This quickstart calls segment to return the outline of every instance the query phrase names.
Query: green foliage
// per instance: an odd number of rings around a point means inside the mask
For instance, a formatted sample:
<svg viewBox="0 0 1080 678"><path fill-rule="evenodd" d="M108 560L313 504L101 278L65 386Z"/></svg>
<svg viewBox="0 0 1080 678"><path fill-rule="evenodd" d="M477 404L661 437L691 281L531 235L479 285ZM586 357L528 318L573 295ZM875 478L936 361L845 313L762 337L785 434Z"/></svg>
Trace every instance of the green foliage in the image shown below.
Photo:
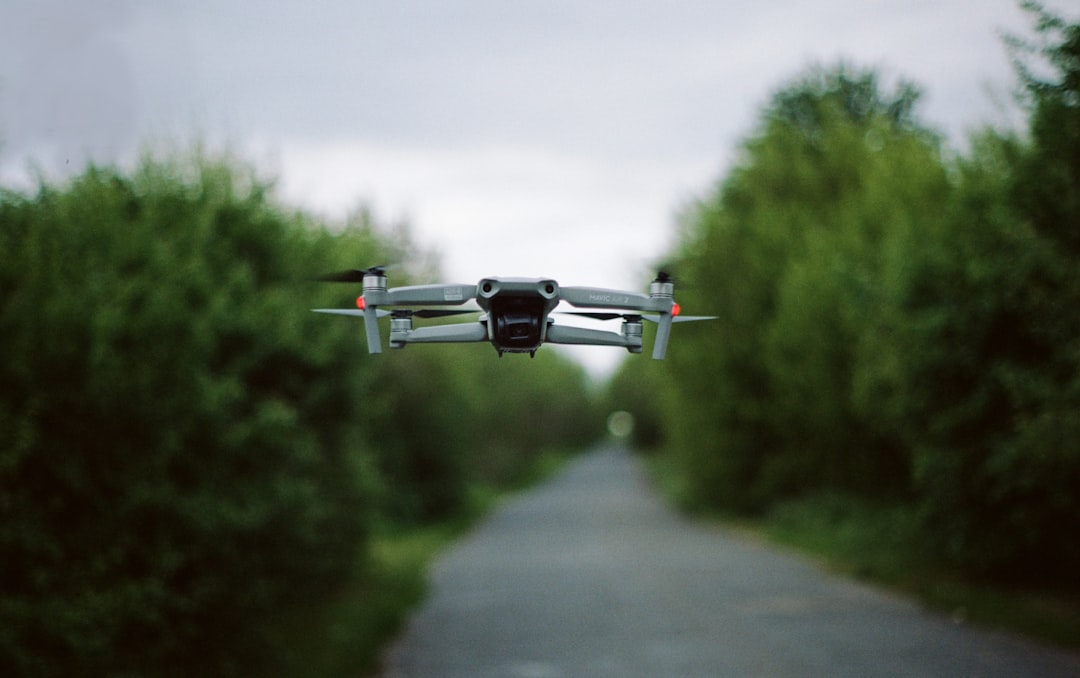
<svg viewBox="0 0 1080 678"><path fill-rule="evenodd" d="M679 258L684 303L722 316L716 327L674 342L669 352L671 377L664 431L691 502L699 506L760 512L792 496L830 492L909 503L939 555L969 572L1012 580L1041 576L1076 586L1080 548L1060 531L1080 516L1080 276L1080 28L1031 5L1042 45L1023 52L1038 65L1018 60L1031 121L1027 137L987 130L974 137L967 153L944 159L938 139L916 119L917 89L905 83L886 93L875 75L843 67L814 71L775 94L729 175L685 215Z"/></svg>
<svg viewBox="0 0 1080 678"><path fill-rule="evenodd" d="M914 583L913 578L932 570L933 558L928 549L920 549L921 521L916 509L906 502L889 501L883 502L828 490L776 503L761 520L761 525L772 538L824 556L836 566L844 568L848 574L869 578L895 586Z"/></svg>
<svg viewBox="0 0 1080 678"><path fill-rule="evenodd" d="M468 354L469 362L460 362L457 377L473 395L471 401L465 404L474 447L470 456L470 463L479 480L497 487L512 487L528 477L546 453L579 450L601 436L603 423L587 376L582 367L568 360L551 347L543 347L532 359L511 355L496 359L490 346L477 346L478 350Z"/></svg>
<svg viewBox="0 0 1080 678"><path fill-rule="evenodd" d="M1080 547L1060 534L1060 526L1074 522L1080 513L1080 413L1080 251L1077 239L1080 210L1080 26L1071 26L1036 9L1051 63L1059 69L1059 80L1048 84L1024 75L1031 113L1029 140L988 132L977 142L971 158L961 163L959 201L953 218L964 225L949 233L944 243L952 256L938 258L917 274L914 284L923 292L909 312L919 330L914 339L924 350L910 377L915 389L909 419L923 419L927 425L913 431L912 442L918 452L916 474L926 514L948 555L968 568L1013 580L1040 575L1077 583Z"/></svg>
<svg viewBox="0 0 1080 678"><path fill-rule="evenodd" d="M454 401L459 387L454 383L450 366L436 354L421 348L396 352L381 361L365 394L361 418L379 452L382 500L385 516L394 522L410 523L427 522L452 516L464 503L468 478L465 454L469 437Z"/></svg>
<svg viewBox="0 0 1080 678"><path fill-rule="evenodd" d="M1026 43L1014 38L1011 42L1014 58L1022 82L1024 100L1029 108L1031 145L1019 162L1014 179L1013 198L1036 233L1074 256L1080 253L1080 229L1075 218L1080 212L1080 163L1077 159L1080 145L1080 23L1070 24L1033 2L1025 2L1025 7L1035 18L1038 43Z"/></svg>
<svg viewBox="0 0 1080 678"><path fill-rule="evenodd" d="M301 603L272 616L266 633L276 650L273 664L262 674L271 678L368 676L375 674L385 644L407 620L408 613L423 597L427 589L426 571L430 561L462 531L463 525L441 523L435 526L414 527L389 534L375 534L371 540L370 555L352 579L334 592L332 598Z"/></svg>
<svg viewBox="0 0 1080 678"><path fill-rule="evenodd" d="M506 361L512 374L480 373L482 365L500 362L488 351L462 360L417 348L370 359L358 322L309 313L308 308L347 304L357 291L306 282L315 273L402 258L412 247L406 235L381 232L363 210L331 229L274 202L271 185L233 158L198 156L169 162L146 158L132 174L94 166L61 187L42 184L34 195L0 194L0 533L0 671L8 675L225 675L258 673L282 653L264 623L275 613L332 599L343 586L366 588L355 580L368 554L368 535L376 524L443 521L469 508L469 487L525 473L541 450L587 443L598 424L582 371L556 355L523 362ZM481 463L497 447L502 468L497 479Z"/></svg>
<svg viewBox="0 0 1080 678"><path fill-rule="evenodd" d="M349 570L362 546L368 522L363 453L348 417L336 417L354 396L350 383L333 379L363 359L344 334L327 331L298 311L303 295L296 285L306 266L338 249L370 250L372 233L352 228L333 238L274 208L266 199L267 185L224 160L198 159L191 163L144 163L130 179L111 169L91 168L62 190L43 185L34 197L6 195L0 207L3 247L0 330L6 354L0 377L0 417L5 423L0 456L0 542L4 551L1 654L17 672L157 672L161 666L227 668L226 657L250 641L241 631L254 617L294 597L323 591Z"/></svg>
<svg viewBox="0 0 1080 678"><path fill-rule="evenodd" d="M769 497L817 485L901 488L905 483L905 461L871 422L864 421L859 365L877 361L874 311L882 304L888 255L895 242L935 228L947 187L935 137L912 121L916 90L905 84L889 95L881 92L875 75L842 68L814 72L778 93L766 110L760 130L745 143L740 161L715 195L696 206L687 217L688 242L681 248L682 276L693 288L688 302L722 315L707 349L681 341L672 348L673 372L687 401L676 441L679 450L700 446L699 430L724 432L703 437L707 444L688 461L700 501L744 508L760 507Z"/></svg>
<svg viewBox="0 0 1080 678"><path fill-rule="evenodd" d="M626 411L633 415L633 429L630 439L631 444L640 452L651 453L659 451L665 443L665 414L662 409L669 398L665 392L668 384L663 371L665 366L642 356L625 359L607 384L606 403L607 412ZM679 341L687 339L680 332Z"/></svg>
<svg viewBox="0 0 1080 678"><path fill-rule="evenodd" d="M1006 586L962 573L942 564L940 556L923 537L925 528L917 509L908 502L885 502L827 492L778 503L760 520L739 520L739 528L762 532L771 539L809 553L832 569L914 596L929 606L950 614L956 623L969 622L982 626L1006 629L1070 649L1080 648L1080 599L1075 592L1063 592L1044 579L1033 578L1022 586Z"/></svg>

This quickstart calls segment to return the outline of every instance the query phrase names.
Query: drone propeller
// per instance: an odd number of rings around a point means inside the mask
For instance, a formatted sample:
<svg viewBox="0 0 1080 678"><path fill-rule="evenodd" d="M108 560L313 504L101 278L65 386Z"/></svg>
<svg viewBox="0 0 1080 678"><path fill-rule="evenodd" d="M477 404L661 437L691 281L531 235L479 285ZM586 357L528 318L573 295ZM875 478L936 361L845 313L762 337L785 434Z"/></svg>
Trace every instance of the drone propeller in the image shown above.
<svg viewBox="0 0 1080 678"><path fill-rule="evenodd" d="M632 322L638 321L643 319L656 323L660 322L660 316L649 314L625 314L613 312L586 312L566 311L559 314L581 316L599 320L612 320L620 318ZM676 323L715 319L718 316L687 316L677 315L672 317L672 322Z"/></svg>
<svg viewBox="0 0 1080 678"><path fill-rule="evenodd" d="M575 315L603 321L621 318L632 321L641 318L641 315L619 313L615 312L596 312L574 311L565 311L558 314L567 315Z"/></svg>
<svg viewBox="0 0 1080 678"><path fill-rule="evenodd" d="M672 322L675 323L692 322L696 321L717 319L719 316L686 316L681 315L672 317ZM660 320L659 316L646 315L642 317L652 322L659 322Z"/></svg>
<svg viewBox="0 0 1080 678"><path fill-rule="evenodd" d="M388 316L399 318L417 317L422 318L434 318L482 312L480 309L399 309L393 310L375 309L377 319ZM314 312L350 316L364 318L366 310L331 308L329 309L312 309Z"/></svg>
<svg viewBox="0 0 1080 678"><path fill-rule="evenodd" d="M356 309L328 308L330 309L312 309L313 312L357 317L365 319L365 310ZM376 309L375 312L377 318L389 316L393 312L382 309Z"/></svg>
<svg viewBox="0 0 1080 678"><path fill-rule="evenodd" d="M362 283L365 276L372 275L384 276L388 268L392 268L392 265L378 265L365 269L351 269L318 276L314 279L318 281L329 282Z"/></svg>

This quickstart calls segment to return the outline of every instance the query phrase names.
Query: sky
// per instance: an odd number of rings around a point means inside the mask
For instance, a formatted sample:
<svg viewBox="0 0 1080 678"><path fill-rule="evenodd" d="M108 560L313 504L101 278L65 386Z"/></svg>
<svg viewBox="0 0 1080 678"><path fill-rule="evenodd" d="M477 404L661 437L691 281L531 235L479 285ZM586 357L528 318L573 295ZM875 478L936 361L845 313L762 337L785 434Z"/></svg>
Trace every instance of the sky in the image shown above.
<svg viewBox="0 0 1080 678"><path fill-rule="evenodd" d="M920 118L960 149L969 131L983 124L1006 125L1017 119L1011 96L1015 80L1001 34L1030 35L1030 22L1014 0L543 0L152 0L1 0L0 10L0 183L24 187L36 171L57 179L79 170L88 161L130 163L140 147L189 148L194 141L235 150L277 181L283 201L336 219L364 205L383 223L408 223L418 243L437 252L448 281L469 283L490 275L551 277L563 284L646 290L655 266L676 240L678 215L724 176L771 95L814 65L848 64L877 70L887 85L906 78L924 89ZM588 347L573 353L600 371L613 363L612 349ZM1061 13L1069 4L1049 0L1046 5Z"/></svg>

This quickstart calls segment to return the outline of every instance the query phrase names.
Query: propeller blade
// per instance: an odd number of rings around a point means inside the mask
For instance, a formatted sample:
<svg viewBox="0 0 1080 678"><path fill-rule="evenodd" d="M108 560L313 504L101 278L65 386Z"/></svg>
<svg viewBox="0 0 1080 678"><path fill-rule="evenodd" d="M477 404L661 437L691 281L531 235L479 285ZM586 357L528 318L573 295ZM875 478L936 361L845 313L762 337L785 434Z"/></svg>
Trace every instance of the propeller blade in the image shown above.
<svg viewBox="0 0 1080 678"><path fill-rule="evenodd" d="M365 318L365 311L358 309L311 309L314 312L358 317ZM376 309L376 317L385 317L391 315L392 311L381 309Z"/></svg>
<svg viewBox="0 0 1080 678"><path fill-rule="evenodd" d="M672 322L676 323L715 319L719 316L686 316L680 315L672 317ZM640 315L640 317L651 322L656 323L660 322L660 316L648 314Z"/></svg>
<svg viewBox="0 0 1080 678"><path fill-rule="evenodd" d="M660 316L655 314L628 314L613 312L557 312L561 315L573 315L591 318L598 320L612 320L621 318L625 320L633 321L643 319L655 323L660 322ZM716 319L719 316L687 316L679 315L672 318L673 323L687 322Z"/></svg>
<svg viewBox="0 0 1080 678"><path fill-rule="evenodd" d="M393 314L390 310L378 309L369 306L365 309L311 309L315 312L358 317L365 319L365 331L368 343L369 353L381 353L381 346L377 319Z"/></svg>
<svg viewBox="0 0 1080 678"><path fill-rule="evenodd" d="M325 274L316 277L315 281L330 282L357 283L362 283L365 276L370 275L385 275L386 270L392 266L389 265L379 265L364 269L352 269Z"/></svg>
<svg viewBox="0 0 1080 678"><path fill-rule="evenodd" d="M620 313L614 312L567 312L557 312L561 315L572 315L585 317L598 320L612 320L620 318L635 317Z"/></svg>
<svg viewBox="0 0 1080 678"><path fill-rule="evenodd" d="M717 319L719 316L686 316L681 315L673 317L673 322L678 323L684 322L688 322Z"/></svg>

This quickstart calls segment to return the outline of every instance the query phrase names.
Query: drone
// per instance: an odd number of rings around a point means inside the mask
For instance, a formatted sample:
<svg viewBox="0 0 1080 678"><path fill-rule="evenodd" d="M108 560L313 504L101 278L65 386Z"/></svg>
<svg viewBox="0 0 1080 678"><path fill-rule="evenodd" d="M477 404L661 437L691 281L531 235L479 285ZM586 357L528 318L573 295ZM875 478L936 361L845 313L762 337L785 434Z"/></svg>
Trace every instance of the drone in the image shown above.
<svg viewBox="0 0 1080 678"><path fill-rule="evenodd" d="M396 350L415 343L446 343L491 342L501 358L504 353L528 353L531 357L543 343L624 347L632 354L642 353L643 320L654 322L658 326L652 353L653 360L662 360L665 355L673 323L714 319L716 316L683 316L673 299L674 281L668 273L660 272L649 288L649 294L592 287L562 286L551 278L486 277L475 284L427 284L392 288L387 286L386 265L366 269L355 269L319 276L320 281L363 284L363 294L356 299L356 308L311 309L315 312L360 317L364 320L369 353L376 354L383 352L377 319L390 316L389 345ZM609 309L604 311L568 311L560 314L581 316L601 321L622 319L621 331L616 332L556 323L551 315L561 301L578 308ZM481 314L478 321L414 327L413 318L438 318L473 313ZM479 308L400 308L421 306L454 307L463 305L473 300Z"/></svg>

